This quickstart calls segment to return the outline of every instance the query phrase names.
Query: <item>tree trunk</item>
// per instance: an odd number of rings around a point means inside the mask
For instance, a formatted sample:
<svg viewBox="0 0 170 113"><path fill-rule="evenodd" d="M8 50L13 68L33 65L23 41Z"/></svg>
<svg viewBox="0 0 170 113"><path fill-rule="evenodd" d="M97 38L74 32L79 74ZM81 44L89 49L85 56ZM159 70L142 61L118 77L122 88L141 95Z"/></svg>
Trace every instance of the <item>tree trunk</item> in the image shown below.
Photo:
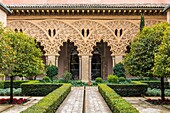
<svg viewBox="0 0 170 113"><path fill-rule="evenodd" d="M165 100L165 96L164 89L165 91L164 84L164 77L161 77L161 100L164 101Z"/></svg>
<svg viewBox="0 0 170 113"><path fill-rule="evenodd" d="M13 76L11 76L10 79L10 104L14 103L13 102Z"/></svg>

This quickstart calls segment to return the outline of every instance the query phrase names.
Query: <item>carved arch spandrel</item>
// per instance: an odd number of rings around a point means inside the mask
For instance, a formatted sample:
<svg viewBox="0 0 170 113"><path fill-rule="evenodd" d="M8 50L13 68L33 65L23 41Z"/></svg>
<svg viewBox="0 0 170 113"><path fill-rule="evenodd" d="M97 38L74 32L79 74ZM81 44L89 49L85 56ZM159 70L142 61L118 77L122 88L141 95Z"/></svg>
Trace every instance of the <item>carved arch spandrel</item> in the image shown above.
<svg viewBox="0 0 170 113"><path fill-rule="evenodd" d="M26 21L14 21L10 22L6 25L13 30L18 29L22 29L22 31L29 35L33 37L35 37L36 41L39 42L40 42L40 44L44 47L45 55L51 54L55 55L56 53L56 51L53 46L54 46L49 39L49 38L45 32L37 25L33 23Z"/></svg>
<svg viewBox="0 0 170 113"><path fill-rule="evenodd" d="M101 41L102 40L107 43L108 46L111 47L110 52L111 50L112 54L114 54L116 49L116 43L118 43L118 41L115 36L110 29L106 26L99 23L95 21L89 20L78 20L80 21L76 21L71 24L81 33L82 29L86 29L85 30L89 29L89 33L88 37L87 35L83 37L83 38L85 42L81 45L83 49L81 50L80 51L85 54L91 55L93 50L93 47L96 46L96 43Z"/></svg>
<svg viewBox="0 0 170 113"><path fill-rule="evenodd" d="M64 44L62 43L67 42L67 40L70 40L70 42L74 42L74 46L77 46L77 50L79 53L80 54L84 54L84 51L80 51L85 47L81 46L85 43L80 33L71 25L69 25L69 24L62 21L56 20L47 20L43 21L42 20L39 24L38 22L39 26L41 26L47 33L49 29L50 29L54 30L55 28L56 34L52 37L50 37L56 49L57 53L59 53L61 45L62 47L63 45Z"/></svg>
<svg viewBox="0 0 170 113"><path fill-rule="evenodd" d="M151 27L152 26L155 24L157 24L163 22L167 22L165 21L161 20L163 21L159 20L145 20L145 26Z"/></svg>
<svg viewBox="0 0 170 113"><path fill-rule="evenodd" d="M117 21L110 21L104 24L110 28L114 34L116 29L117 29L118 33L119 34L115 37L119 40L118 41L115 46L116 46L115 49L115 53L112 53L112 55L124 55L126 50L126 48L130 43L131 42L132 42L134 38L137 34L139 31L139 25L134 23L130 21L127 21L123 20L119 21L115 20ZM120 34L120 30L122 30L121 36Z"/></svg>

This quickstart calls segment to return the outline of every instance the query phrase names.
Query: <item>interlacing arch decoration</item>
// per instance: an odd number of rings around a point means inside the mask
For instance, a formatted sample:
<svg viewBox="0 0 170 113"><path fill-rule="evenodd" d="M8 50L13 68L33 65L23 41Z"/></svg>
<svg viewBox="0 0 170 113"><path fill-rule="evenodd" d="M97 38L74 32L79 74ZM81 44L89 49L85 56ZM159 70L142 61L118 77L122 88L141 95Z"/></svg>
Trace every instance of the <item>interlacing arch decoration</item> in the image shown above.
<svg viewBox="0 0 170 113"><path fill-rule="evenodd" d="M83 49L82 44L84 44L84 41L82 36L78 31L77 32L75 28L68 24L64 22L56 20L46 20L44 21L40 21L42 22L38 23L40 27L41 27L47 32L50 37L51 41L52 39L52 44L54 44L57 54L59 54L60 48L62 45L63 47L63 42L67 42L67 40L70 40L70 42L74 42L74 46L77 46L77 50L79 53L80 54L84 54L81 52L79 52ZM50 32L48 31L51 31L51 37L50 34L49 35Z"/></svg>
<svg viewBox="0 0 170 113"><path fill-rule="evenodd" d="M81 21L76 21L73 23L72 24L77 30L78 28L78 30L81 34L82 32L83 40L86 42L81 45L83 49L79 52L85 53L83 54L91 55L93 50L93 47L96 46L96 43L101 41L102 40L107 43L108 46L111 47L110 51L111 51L113 55L116 51L116 45L118 42L118 41L112 31L106 26L99 23L95 21L87 20L79 20Z"/></svg>
<svg viewBox="0 0 170 113"><path fill-rule="evenodd" d="M135 25L137 24L130 22L132 21L125 21L121 20L123 21L110 21L104 24L107 26L109 27L107 28L110 28L115 35L117 40L116 46L115 49L115 53L113 54L118 55L124 55L126 50L126 48L130 43L131 42L132 42L134 38L137 34L139 31L139 25Z"/></svg>
<svg viewBox="0 0 170 113"><path fill-rule="evenodd" d="M163 22L167 22L165 21L153 20L145 20L145 26L151 27L152 25Z"/></svg>
<svg viewBox="0 0 170 113"><path fill-rule="evenodd" d="M26 21L21 21L22 20L18 21L15 21L9 22L7 26L13 30L15 31L16 30L23 30L21 31L33 37L35 37L35 38L38 43L39 41L42 47L43 45L44 49L46 55L51 54L56 54L56 52L53 46L53 45L50 40L48 35L44 32L45 31L36 25L30 22Z"/></svg>

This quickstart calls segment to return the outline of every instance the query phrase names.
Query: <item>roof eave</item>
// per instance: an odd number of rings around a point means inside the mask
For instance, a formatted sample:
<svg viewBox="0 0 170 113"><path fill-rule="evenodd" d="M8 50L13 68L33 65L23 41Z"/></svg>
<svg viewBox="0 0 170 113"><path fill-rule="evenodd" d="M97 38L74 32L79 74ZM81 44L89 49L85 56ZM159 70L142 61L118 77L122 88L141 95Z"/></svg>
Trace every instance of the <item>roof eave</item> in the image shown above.
<svg viewBox="0 0 170 113"><path fill-rule="evenodd" d="M13 14L12 13L9 9L10 8L8 8L4 5L1 3L0 4L0 9L2 9L5 13L9 14Z"/></svg>

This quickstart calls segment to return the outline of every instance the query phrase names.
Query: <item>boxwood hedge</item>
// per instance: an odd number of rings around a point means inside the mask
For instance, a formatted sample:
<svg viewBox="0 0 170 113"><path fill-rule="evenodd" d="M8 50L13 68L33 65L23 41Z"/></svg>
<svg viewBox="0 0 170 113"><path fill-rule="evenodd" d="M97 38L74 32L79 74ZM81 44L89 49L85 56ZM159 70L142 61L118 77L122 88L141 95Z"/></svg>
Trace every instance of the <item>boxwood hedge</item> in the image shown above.
<svg viewBox="0 0 170 113"><path fill-rule="evenodd" d="M24 83L28 82L30 80L14 80L13 83L13 88L21 88L21 84ZM10 81L8 80L6 81L0 81L0 88L5 89L6 88L10 88Z"/></svg>
<svg viewBox="0 0 170 113"><path fill-rule="evenodd" d="M107 85L110 87L116 92L120 95L123 96L138 96L145 95L147 91L148 85L146 83L142 83L138 81L133 81L129 84L117 84Z"/></svg>
<svg viewBox="0 0 170 113"><path fill-rule="evenodd" d="M105 84L99 84L98 87L99 91L103 97L113 113L138 113L140 112L129 103L125 100L112 89L108 86Z"/></svg>
<svg viewBox="0 0 170 113"><path fill-rule="evenodd" d="M56 89L58 88L63 84L53 83L41 83L38 81L32 81L25 83L21 84L22 94L22 95L29 96L45 96Z"/></svg>
<svg viewBox="0 0 170 113"><path fill-rule="evenodd" d="M63 101L69 93L71 90L71 84L63 84L62 86L50 93L42 99L37 103L32 106L24 111L20 112L23 113L54 113L57 109L59 106Z"/></svg>

